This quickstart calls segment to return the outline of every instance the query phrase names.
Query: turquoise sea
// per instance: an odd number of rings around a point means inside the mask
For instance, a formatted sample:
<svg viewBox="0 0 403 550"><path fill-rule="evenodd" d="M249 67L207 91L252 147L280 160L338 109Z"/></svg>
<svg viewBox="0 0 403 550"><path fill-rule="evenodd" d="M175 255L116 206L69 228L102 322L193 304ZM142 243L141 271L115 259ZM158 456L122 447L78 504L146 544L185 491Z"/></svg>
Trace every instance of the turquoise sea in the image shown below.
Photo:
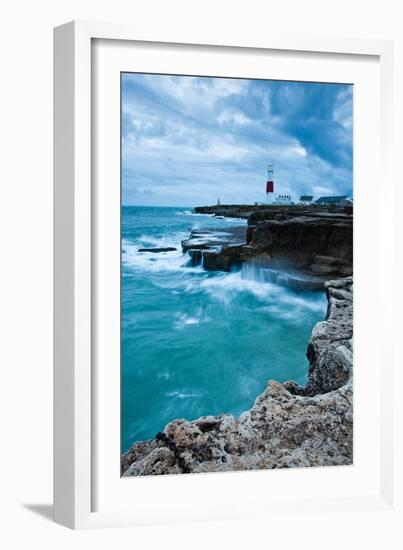
<svg viewBox="0 0 403 550"><path fill-rule="evenodd" d="M161 207L122 207L122 288L121 445L123 453L136 441L153 438L169 422L178 418L194 419L203 415L226 413L237 415L250 408L270 379L281 381L292 379L302 384L306 381L308 363L305 354L312 327L325 317L327 302L323 292L302 292L265 281L259 272L248 267L229 273L204 271L202 267L188 267L188 255L182 254L180 241L187 237L191 228L215 228L221 231L236 225L247 227L243 220L219 219L206 215L193 214L191 208ZM156 254L139 253L138 248L176 246L177 251Z"/></svg>

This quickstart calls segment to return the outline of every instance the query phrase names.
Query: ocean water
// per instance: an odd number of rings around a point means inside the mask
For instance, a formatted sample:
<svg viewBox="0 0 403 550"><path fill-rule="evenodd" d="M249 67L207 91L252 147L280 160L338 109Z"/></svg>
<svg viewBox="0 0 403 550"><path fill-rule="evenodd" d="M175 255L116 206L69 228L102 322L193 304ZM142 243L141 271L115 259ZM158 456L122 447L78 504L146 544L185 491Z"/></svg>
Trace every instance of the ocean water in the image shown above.
<svg viewBox="0 0 403 550"><path fill-rule="evenodd" d="M169 422L178 418L194 419L202 415L228 413L238 416L251 407L270 379L280 381L293 380L304 385L307 376L308 362L305 355L307 343L315 323L324 319L327 304L324 292L301 292L269 282L257 272L249 267L229 273L207 272L201 267L187 267L189 257L181 252L180 241L187 237L191 228L214 228L224 232L229 227L247 225L244 220L216 219L210 216L192 214L191 208L122 207L122 355L121 378L122 400L121 406L122 452L126 451L134 442L152 438ZM138 248L174 246L177 251L156 254L139 253Z"/></svg>

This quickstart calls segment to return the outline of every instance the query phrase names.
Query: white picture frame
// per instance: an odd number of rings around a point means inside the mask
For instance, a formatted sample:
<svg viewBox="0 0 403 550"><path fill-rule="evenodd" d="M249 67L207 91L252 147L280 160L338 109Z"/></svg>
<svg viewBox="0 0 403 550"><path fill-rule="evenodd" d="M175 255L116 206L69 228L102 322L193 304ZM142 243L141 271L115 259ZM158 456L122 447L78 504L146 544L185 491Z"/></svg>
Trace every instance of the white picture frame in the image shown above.
<svg viewBox="0 0 403 550"><path fill-rule="evenodd" d="M228 30L218 38L205 29L200 37L187 36L185 28L180 34L156 36L130 26L105 23L72 22L55 29L54 50L55 121L54 172L55 251L54 414L54 489L55 521L72 528L82 528L235 518L248 516L244 509L255 503L251 517L259 517L287 507L287 513L297 513L302 503L305 509L320 510L325 504L328 510L393 510L394 492L394 452L391 419L396 409L386 388L392 379L395 357L392 348L387 346L387 325L393 285L393 220L394 186L388 185L375 224L372 216L377 206L372 194L381 166L383 177L393 181L393 45L387 41L277 35L236 37ZM262 497L258 492L261 472L247 472L219 475L213 479L218 491L229 494L226 506L210 504L212 485L204 476L169 476L139 479L126 481L125 496L110 485L106 490L99 488L109 471L96 458L107 450L101 435L107 428L100 413L99 400L105 399L105 383L99 383L96 365L98 350L94 335L108 305L99 305L97 270L100 266L97 250L105 245L99 241L99 215L105 220L105 198L98 199L94 174L99 170L94 157L94 145L98 138L93 127L97 114L94 96L97 80L96 71L99 55L94 49L99 41L106 41L124 49L137 44L146 51L148 46L155 50L152 71L161 64L161 50L174 46L177 51L203 52L206 48L218 59L222 52L236 51L245 56L282 53L283 59L294 56L314 59L319 54L324 56L318 67L359 57L363 63L373 61L377 68L371 73L376 80L372 100L379 103L379 145L371 141L371 167L366 169L365 162L360 161L358 179L368 181L368 190L358 194L358 203L365 202L359 212L359 233L362 237L366 231L376 246L367 248L367 261L371 254L385 266L373 275L380 278L381 293L375 298L377 314L383 321L377 330L379 341L373 355L373 362L383 346L382 366L373 372L375 381L366 389L379 399L374 425L379 427L376 459L361 477L360 485L354 486L354 474L334 473L333 486L341 489L325 495L323 488L332 475L329 468L310 473L305 470L276 472L280 486L300 487L282 499L275 495ZM361 339L370 341L376 332L363 318ZM115 410L110 420L110 437L115 441L119 411ZM371 290L369 278L358 297L358 308ZM166 502L157 498L162 486L164 492L178 492ZM364 485L372 473L376 473L374 486L365 491ZM112 233L118 221L115 213L109 221ZM319 489L305 494L307 482ZM199 503L192 502L191 493L199 491ZM343 477L352 490L347 492L339 480ZM151 58L144 57L141 67L144 72ZM109 280L116 282L117 265ZM133 57L132 51L124 59L128 64ZM100 506L97 494L104 491ZM128 493L133 495L131 504L127 503ZM362 268L362 273L367 265L363 256ZM96 128L102 133L106 128L101 125ZM116 391L110 405L116 404ZM365 242L361 238L360 245L365 249ZM366 358L358 352L359 361Z"/></svg>

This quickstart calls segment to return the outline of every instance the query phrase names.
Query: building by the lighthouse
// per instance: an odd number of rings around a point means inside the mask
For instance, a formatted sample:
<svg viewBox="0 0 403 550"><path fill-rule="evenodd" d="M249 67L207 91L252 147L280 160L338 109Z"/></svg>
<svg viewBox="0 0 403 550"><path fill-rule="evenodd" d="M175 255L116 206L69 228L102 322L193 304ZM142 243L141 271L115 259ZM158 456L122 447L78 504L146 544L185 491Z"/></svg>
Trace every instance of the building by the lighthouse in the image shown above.
<svg viewBox="0 0 403 550"><path fill-rule="evenodd" d="M292 196L288 194L274 194L274 171L273 164L269 162L267 170L266 191L266 203L276 205L286 205L293 204Z"/></svg>

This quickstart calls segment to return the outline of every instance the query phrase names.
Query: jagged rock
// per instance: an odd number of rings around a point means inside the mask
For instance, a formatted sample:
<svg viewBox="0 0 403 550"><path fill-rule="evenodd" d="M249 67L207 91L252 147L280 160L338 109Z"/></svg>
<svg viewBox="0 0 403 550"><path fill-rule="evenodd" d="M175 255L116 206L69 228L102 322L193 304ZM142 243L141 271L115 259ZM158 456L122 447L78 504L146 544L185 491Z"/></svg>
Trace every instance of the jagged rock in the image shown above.
<svg viewBox="0 0 403 550"><path fill-rule="evenodd" d="M353 447L352 337L352 277L327 282L328 310L326 320L317 324L313 329L307 352L310 364L307 386L302 387L294 382L279 383L271 380L266 389L256 400L252 408L237 418L226 414L202 417L192 422L182 419L171 422L154 440L137 443L122 457L123 476L244 470L309 466L345 465L352 463Z"/></svg>
<svg viewBox="0 0 403 550"><path fill-rule="evenodd" d="M190 250L202 250L210 248L210 247L215 245L215 243L205 239L201 239L189 237L191 238L184 240L181 242L182 250L183 252L187 252Z"/></svg>
<svg viewBox="0 0 403 550"><path fill-rule="evenodd" d="M156 440L149 440L135 443L122 457L121 464L122 472L126 471L132 463L136 462L142 459L145 454L148 454L158 447L158 444Z"/></svg>
<svg viewBox="0 0 403 550"><path fill-rule="evenodd" d="M202 262L202 251L203 250L195 248L197 249L188 249L188 253L191 259L191 265L193 266L197 266L201 264Z"/></svg>
<svg viewBox="0 0 403 550"><path fill-rule="evenodd" d="M235 265L240 264L240 256L243 247L240 245L236 245L232 246L225 246L207 249L202 252L203 261L203 265L206 270L215 270L228 271Z"/></svg>
<svg viewBox="0 0 403 550"><path fill-rule="evenodd" d="M319 216L312 214L295 217L289 217L283 220L272 220L259 222L253 232L253 238L250 244L256 255L266 251L274 258L281 258L284 263L294 268L317 274L323 274L335 276L352 275L353 245L352 216L339 218Z"/></svg>
<svg viewBox="0 0 403 550"><path fill-rule="evenodd" d="M352 375L353 299L353 281L352 276L341 280L329 281L325 284L328 298L328 307L326 320L317 324L313 329L311 338L308 344L307 354L310 364L305 394L311 394L324 393L340 387L346 383Z"/></svg>
<svg viewBox="0 0 403 550"><path fill-rule="evenodd" d="M246 235L246 229L244 225L239 227L229 227L224 230L220 229L214 229L207 231L191 230L189 237L186 239L181 241L182 251L186 252L190 250L200 250L215 249L219 246L225 246L238 245L241 243L245 243Z"/></svg>
<svg viewBox="0 0 403 550"><path fill-rule="evenodd" d="M195 213L215 215L217 217L223 217L242 218L247 219L257 206L241 205L215 205L211 206L195 207L194 209Z"/></svg>
<svg viewBox="0 0 403 550"><path fill-rule="evenodd" d="M293 217L306 214L310 215L314 214L318 216L337 218L341 219L345 216L350 216L352 212L352 206L335 206L318 205L314 204L310 205L302 205L298 204L292 205L256 205L219 205L195 207L194 209L195 213L213 215L222 217L241 218L248 219L249 225L256 225L257 222L264 220L273 220L277 216L281 218L288 217Z"/></svg>
<svg viewBox="0 0 403 550"><path fill-rule="evenodd" d="M231 260L230 256L223 256L220 250L209 249L203 252L203 266L206 270L221 271L229 271L231 267Z"/></svg>
<svg viewBox="0 0 403 550"><path fill-rule="evenodd" d="M177 463L176 459L172 451L165 447L157 447L150 452L147 456L132 463L125 472L125 476L155 475L168 473L166 471L168 467L171 473L182 473L181 469Z"/></svg>
<svg viewBox="0 0 403 550"><path fill-rule="evenodd" d="M218 230L213 230L201 232L197 230L192 230L188 239L182 241L182 248L183 252L188 252L191 259L190 265L195 266L202 264L206 270L210 270L229 271L233 265L240 264L240 255L242 251L242 247L245 242L245 235L246 231L245 227L230 227L224 231Z"/></svg>
<svg viewBox="0 0 403 550"><path fill-rule="evenodd" d="M318 277L319 286L323 287L323 281L337 277L344 277L352 275L353 254L353 226L352 207L334 208L327 207L295 205L285 206L250 206L244 205L230 206L199 207L195 209L196 212L235 217L245 217L248 212L248 226L244 238L246 242L242 246L240 251L233 248L226 252L217 249L217 245L229 244L224 240L209 240L208 235L198 239L191 234L190 238L182 243L183 250L200 248L207 251L205 265L206 269L228 271L233 265L254 260L264 260L267 268L275 269L281 263L281 271L288 270L298 271L302 274ZM227 256L233 256L230 260Z"/></svg>
<svg viewBox="0 0 403 550"><path fill-rule="evenodd" d="M246 242L247 246L248 244L249 246L253 239L253 233L255 229L255 226L249 226L248 224L246 235Z"/></svg>

